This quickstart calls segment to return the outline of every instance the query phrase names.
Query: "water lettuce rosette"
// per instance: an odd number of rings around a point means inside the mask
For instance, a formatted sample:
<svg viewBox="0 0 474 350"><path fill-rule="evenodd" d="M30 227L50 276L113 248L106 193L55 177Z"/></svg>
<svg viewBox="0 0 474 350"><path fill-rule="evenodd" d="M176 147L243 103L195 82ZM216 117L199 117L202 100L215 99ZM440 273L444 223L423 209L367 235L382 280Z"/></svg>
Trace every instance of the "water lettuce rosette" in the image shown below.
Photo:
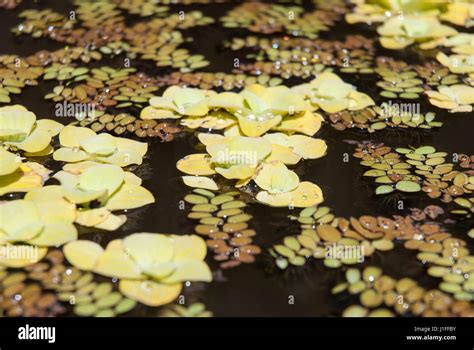
<svg viewBox="0 0 474 350"><path fill-rule="evenodd" d="M212 274L208 266L204 261L207 249L203 239L195 235L173 235L149 233L135 233L123 239L110 241L105 250L98 244L90 241L77 241L67 244L64 248L64 253L68 261L74 266L85 271L90 271L105 276L119 279L119 289L126 296L150 306L160 306L171 302L177 298L182 288L182 281L199 281L208 282L212 281Z"/></svg>
<svg viewBox="0 0 474 350"><path fill-rule="evenodd" d="M355 87L344 82L340 77L333 73L329 72L324 72L311 82L293 87L292 90L304 96L311 104L315 109L320 108L328 113L336 113L345 110L361 110L376 103L366 94L357 91Z"/></svg>
<svg viewBox="0 0 474 350"><path fill-rule="evenodd" d="M52 152L51 139L59 133L63 125L52 120L46 119L36 120L36 115L20 105L6 106L0 108L0 144L9 149L22 151L31 156L41 156L50 154Z"/></svg>
<svg viewBox="0 0 474 350"><path fill-rule="evenodd" d="M376 30L381 35L380 42L383 47L396 50L404 48L416 42L421 43L420 48L430 48L433 46L431 42L450 36L457 34L456 30L446 25L441 24L436 17L428 16L407 15L405 16L396 16L388 20Z"/></svg>
<svg viewBox="0 0 474 350"><path fill-rule="evenodd" d="M88 128L69 125L59 132L59 140L62 147L56 150L53 154L54 160L72 163L87 161L112 164L123 167L134 164L138 165L142 164L143 158L146 153L148 148L148 144L125 138L115 137L106 133L97 134L92 130Z"/></svg>

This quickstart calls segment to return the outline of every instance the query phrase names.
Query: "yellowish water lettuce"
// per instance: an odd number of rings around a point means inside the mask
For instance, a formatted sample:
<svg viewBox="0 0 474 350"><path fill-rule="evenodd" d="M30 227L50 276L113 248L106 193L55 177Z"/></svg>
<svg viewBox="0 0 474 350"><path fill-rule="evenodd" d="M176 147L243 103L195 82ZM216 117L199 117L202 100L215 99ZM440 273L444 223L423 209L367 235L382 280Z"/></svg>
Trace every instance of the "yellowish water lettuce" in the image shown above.
<svg viewBox="0 0 474 350"><path fill-rule="evenodd" d="M11 106L0 107L0 143L9 148L15 150L19 150L27 152L29 156L50 154L51 150L51 138L58 134L62 127L62 124L47 119L36 121L36 115L29 111L24 107L20 105L13 105Z"/></svg>
<svg viewBox="0 0 474 350"><path fill-rule="evenodd" d="M293 91L297 92L309 100L314 109L319 107L329 113L335 113L344 110L359 110L375 104L373 100L366 94L357 91L354 86L346 83L339 77L335 74L330 72L324 72L309 83L293 87Z"/></svg>
<svg viewBox="0 0 474 350"><path fill-rule="evenodd" d="M247 178L253 175L257 166L270 154L272 150L271 143L262 138L237 136L235 137L225 137L219 142L211 143L205 147L210 156L216 172L229 179L238 179Z"/></svg>
<svg viewBox="0 0 474 350"><path fill-rule="evenodd" d="M309 207L320 203L324 200L321 188L313 183L305 181L306 182L300 182L296 188L289 192L272 193L269 191L260 191L255 198L260 202L275 207Z"/></svg>
<svg viewBox="0 0 474 350"><path fill-rule="evenodd" d="M460 112L470 112L473 110L472 106L474 103L474 87L466 85L460 84L448 86L439 86L437 91L426 91L427 96L428 95L430 103L440 108L449 109L451 113Z"/></svg>
<svg viewBox="0 0 474 350"><path fill-rule="evenodd" d="M70 162L71 163L80 162L88 160L103 163L112 164L123 167L133 164L142 164L143 158L147 151L148 144L125 138L115 137L106 133L97 134L92 130L88 128L68 125L59 133L59 140L62 147L56 150L53 154L53 158L58 161Z"/></svg>
<svg viewBox="0 0 474 350"><path fill-rule="evenodd" d="M4 245L0 245L0 269L5 267L16 268L22 268L36 263L45 257L47 253L48 249L47 247L41 247L22 244L12 244L8 243Z"/></svg>
<svg viewBox="0 0 474 350"><path fill-rule="evenodd" d="M115 215L110 212L114 211L138 208L155 202L153 195L148 190L141 186L141 180L133 174L122 170L120 166L109 164L101 164L90 162L84 162L81 167L77 166L72 169L65 167L65 169L52 176L61 182L61 193L68 201L82 207L77 216L76 222L82 225L107 230L115 230L126 222L126 215ZM99 206L93 209L90 208L90 202L97 201Z"/></svg>
<svg viewBox="0 0 474 350"><path fill-rule="evenodd" d="M421 43L420 48L432 48L431 41L457 34L456 30L446 25L441 24L437 18L432 16L404 15L402 16L396 16L387 20L384 24L377 29L377 32L381 35L380 42L383 47L396 50L404 48L416 42ZM428 42L425 46L422 44Z"/></svg>
<svg viewBox="0 0 474 350"><path fill-rule="evenodd" d="M178 119L182 116L189 116L194 117L205 116L209 111L207 103L207 98L216 93L212 91L185 87L171 86L165 90L162 96L156 96L151 98L149 102L150 106L142 110L140 117L143 119L160 119L167 118Z"/></svg>
<svg viewBox="0 0 474 350"><path fill-rule="evenodd" d="M423 13L425 15L436 15L443 9L444 1L430 0L350 0L355 6L352 13L346 14L346 21L351 24L361 22L369 24L379 22L383 22L396 15L405 14Z"/></svg>
<svg viewBox="0 0 474 350"><path fill-rule="evenodd" d="M243 135L254 137L260 136L279 125L285 117L303 114L307 107L303 98L285 86L265 87L258 84L251 84L238 94L227 92L216 96L209 101L210 108L224 108L238 119L239 127Z"/></svg>
<svg viewBox="0 0 474 350"><path fill-rule="evenodd" d="M186 235L182 236L148 233L137 233L129 236L124 239L111 241L104 250L99 244L89 241L77 241L67 244L64 248L65 257L72 265L82 270L92 271L101 275L120 279L119 287L121 292L128 297L150 306L158 306L166 304L176 299L181 291L183 281L201 281L208 282L212 281L212 274L208 266L204 261L207 249L203 239L195 235Z"/></svg>
<svg viewBox="0 0 474 350"><path fill-rule="evenodd" d="M19 242L42 247L53 246L58 246L77 239L77 231L73 223L75 216L75 210L74 206L62 199L57 197L46 197L38 198L29 194L35 191L31 191L24 199L4 202L0 204L0 241L0 245Z"/></svg>
<svg viewBox="0 0 474 350"><path fill-rule="evenodd" d="M40 164L33 162L22 163L22 158L0 147L0 195L17 192L27 192L33 189L41 187L49 177L50 171Z"/></svg>
<svg viewBox="0 0 474 350"><path fill-rule="evenodd" d="M235 187L241 187L252 181L261 189L257 198L260 202L274 206L305 206L315 202L319 203L323 199L321 191L317 186L308 182L300 182L299 178L296 173L288 169L286 165L293 165L302 159L315 159L323 156L326 152L327 147L324 141L301 135L295 135L289 136L282 133L271 133L262 137L226 136L200 133L197 138L206 146L207 153L189 155L178 161L177 168L184 173L198 176L194 179L190 176L186 176L186 181L194 181L195 187L214 189L215 182L204 176L218 173L227 179L236 180Z"/></svg>
<svg viewBox="0 0 474 350"><path fill-rule="evenodd" d="M201 128L216 130L226 129L230 127L237 127L240 135L254 137L260 136L272 129L303 133L309 135L314 135L321 126L321 117L310 112L302 96L285 86L265 87L258 84L251 84L239 93L227 92L220 93L192 88L184 88L174 87L168 88L161 97L157 96L150 99L150 106L143 109L140 115L142 119L162 119L171 118L178 119L182 118L181 124L192 129Z"/></svg>
<svg viewBox="0 0 474 350"><path fill-rule="evenodd" d="M191 129L195 129L200 128L212 130L221 130L229 127L238 123L238 122L234 116L224 110L213 110L208 115L201 117L188 117L181 120L181 125L185 126Z"/></svg>

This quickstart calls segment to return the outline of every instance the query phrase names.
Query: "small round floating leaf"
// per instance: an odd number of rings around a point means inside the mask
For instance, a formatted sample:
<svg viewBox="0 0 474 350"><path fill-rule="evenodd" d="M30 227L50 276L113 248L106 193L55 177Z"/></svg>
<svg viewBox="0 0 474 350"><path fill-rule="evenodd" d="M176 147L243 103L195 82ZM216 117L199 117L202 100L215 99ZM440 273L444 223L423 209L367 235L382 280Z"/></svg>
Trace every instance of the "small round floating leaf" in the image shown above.
<svg viewBox="0 0 474 350"><path fill-rule="evenodd" d="M390 193L394 191L395 190L392 186L386 185L382 185L377 187L375 192L376 192L377 195L381 195Z"/></svg>
<svg viewBox="0 0 474 350"><path fill-rule="evenodd" d="M93 269L99 257L103 254L104 250L101 246L94 242L90 241L82 240L67 243L63 249L66 259L74 266L82 270L89 271Z"/></svg>
<svg viewBox="0 0 474 350"><path fill-rule="evenodd" d="M396 189L403 192L417 192L421 190L421 186L417 183L412 181L400 181L396 183Z"/></svg>

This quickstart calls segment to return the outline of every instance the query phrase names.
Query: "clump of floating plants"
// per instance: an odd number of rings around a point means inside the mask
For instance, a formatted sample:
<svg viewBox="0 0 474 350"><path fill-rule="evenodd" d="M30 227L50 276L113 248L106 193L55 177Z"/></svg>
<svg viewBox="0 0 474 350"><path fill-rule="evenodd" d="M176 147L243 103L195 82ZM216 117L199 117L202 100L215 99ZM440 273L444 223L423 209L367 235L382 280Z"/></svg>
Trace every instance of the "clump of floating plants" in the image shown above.
<svg viewBox="0 0 474 350"><path fill-rule="evenodd" d="M154 197L148 190L141 186L141 179L132 173L123 171L119 166L108 164L98 164L91 162L84 162L78 168L65 167L65 170L60 171L53 176L62 184L58 186L47 186L37 191L46 196L49 195L65 199L70 203L77 205L78 209L75 218L75 222L83 226L92 227L111 231L115 230L125 223L127 219L125 214L116 215L111 212L116 211L138 208L155 202ZM95 203L94 207L90 203Z"/></svg>
<svg viewBox="0 0 474 350"><path fill-rule="evenodd" d="M411 315L429 317L442 317L455 316L468 317L473 315L474 311L469 302L453 300L450 296L438 290L427 290L419 285L415 280L408 278L396 279L384 274L380 267L368 266L362 270L351 268L347 269L345 275L346 281L335 286L332 290L333 294L347 293L359 296L360 305L355 304L348 307L342 313L342 317L392 317L396 315Z"/></svg>
<svg viewBox="0 0 474 350"><path fill-rule="evenodd" d="M312 136L318 131L321 125L321 116L311 112L302 95L284 86L266 87L256 84L247 87L239 93L228 92L218 93L211 90L202 90L194 88L182 88L175 86L169 87L161 96L157 96L150 99L150 106L143 109L140 115L141 119L181 119L182 124L191 128L200 127L204 122L208 129L224 130L226 135L260 136L272 129L278 131L297 132Z"/></svg>
<svg viewBox="0 0 474 350"><path fill-rule="evenodd" d="M0 58L0 103L11 103L11 95L19 95L26 86L34 86L38 85L38 79L43 73L43 69L40 67L32 67L24 60L12 55L2 55Z"/></svg>
<svg viewBox="0 0 474 350"><path fill-rule="evenodd" d="M303 38L261 38L254 36L248 36L244 38L234 38L226 45L233 50L250 49L258 51L246 55L246 58L253 60L241 64L235 71L251 72L253 74L263 73L262 77L269 74L278 75L284 78L295 77L307 78L319 74L324 67L331 66L340 67L341 72L366 74L373 73L372 65L374 50L373 40L359 35L348 35L344 41L339 41L316 39L312 40Z"/></svg>
<svg viewBox="0 0 474 350"><path fill-rule="evenodd" d="M154 18L148 21L139 22L132 26L127 26L120 9L124 9L131 13L139 13L146 14L155 11L154 15L163 14L163 9L159 7L143 9L141 4L129 4L125 2L116 4L103 1L98 2L90 1L78 1L75 3L80 21L75 21L64 15L48 9L42 10L25 10L19 15L25 20L11 31L18 35L27 34L37 38L45 37L77 47L86 48L85 56L94 59L101 59L103 54L107 55L124 52L131 58L139 57L146 60L153 60L158 67L171 66L185 72L201 68L209 64L202 55L191 55L187 49L178 48L186 39L179 30L213 23L213 18L204 16L200 11L188 11L184 17L178 14L167 14L167 18ZM147 41L143 40L144 35L148 36Z"/></svg>
<svg viewBox="0 0 474 350"><path fill-rule="evenodd" d="M261 250L258 246L252 243L252 237L256 235L256 231L249 227L249 222L253 217L244 211L247 205L246 201L239 199L239 191L233 191L224 192L220 194L216 194L213 190L217 190L217 185L210 179L205 177L185 176L183 180L185 184L191 187L196 187L193 192L185 196L184 200L192 206L187 218L200 221L195 227L196 233L206 237L206 244L214 253L214 260L218 261L221 268L225 269L238 266L242 263L254 263L256 255L260 254Z"/></svg>
<svg viewBox="0 0 474 350"><path fill-rule="evenodd" d="M458 84L454 85L446 86L444 85L438 86L438 91L432 91L430 90L425 92L428 97L431 104L440 108L447 109L452 113L461 112L472 112L473 108L474 100L474 88L468 85L462 84Z"/></svg>
<svg viewBox="0 0 474 350"><path fill-rule="evenodd" d="M46 119L36 120L36 115L20 105L13 105L11 106L0 107L0 143L3 147L12 151L18 151L30 156L41 156L50 154L52 152L51 139L59 133L63 125L52 120Z"/></svg>
<svg viewBox="0 0 474 350"><path fill-rule="evenodd" d="M266 86L274 86L282 84L282 79L277 77L272 77L266 74L255 76L244 74L234 74L206 72L194 72L188 73L175 72L157 78L158 84L160 86L200 87L200 89L207 90L213 88L221 88L226 91L237 89L240 89L247 85L258 84Z"/></svg>
<svg viewBox="0 0 474 350"><path fill-rule="evenodd" d="M474 188L474 178L472 174L472 157L465 155L457 155L458 163L447 161L448 153L437 151L433 146L423 146L416 148L391 148L382 144L358 144L354 157L361 159L360 165L372 168L363 174L367 177L373 177L378 185L375 191L379 196L397 191L409 193L422 191L432 198L437 198L446 203L453 202L462 208L453 210L453 213L471 216L474 208L474 199L472 195Z"/></svg>
<svg viewBox="0 0 474 350"><path fill-rule="evenodd" d="M138 165L142 164L143 158L147 151L148 145L144 143L125 138L115 137L107 133L98 134L89 128L67 125L59 134L59 139L61 147L53 153L53 157L56 161L60 161L82 165L86 161L100 163L113 164L121 167L125 167L133 164Z"/></svg>
<svg viewBox="0 0 474 350"><path fill-rule="evenodd" d="M66 308L59 302L57 297L54 292L46 290L40 283L27 281L27 273L19 271L17 272L12 272L0 269L0 284L1 288L0 299L0 304L2 312L2 316L17 317L51 317L60 315L66 313Z"/></svg>
<svg viewBox="0 0 474 350"><path fill-rule="evenodd" d="M464 73L469 75L471 86L472 84L472 79L474 72L472 62L474 55L473 43L474 35L466 33L462 33L440 40L438 44L450 49L452 53L447 55L443 52L438 52L436 58L441 64L449 68L450 72L458 74Z"/></svg>
<svg viewBox="0 0 474 350"><path fill-rule="evenodd" d="M50 171L40 164L35 162L23 162L22 157L6 150L0 147L0 197L7 193L22 192L26 192L42 186L49 177Z"/></svg>
<svg viewBox="0 0 474 350"><path fill-rule="evenodd" d="M39 190L34 190L28 193L34 193L24 199L8 201L0 205L0 213L2 218L9 218L9 220L2 220L0 227L2 231L2 236L0 242L2 246L12 243L19 242L23 242L32 245L43 247L61 245L72 240L77 239L77 230L73 224L75 217L75 207L62 198L37 198L34 194ZM17 263L27 264L32 262L27 259L22 260L20 259ZM39 258L41 258L45 255L47 248L37 249L43 253ZM10 260L6 259L2 264L8 264ZM12 264L15 264L15 259L13 258Z"/></svg>
<svg viewBox="0 0 474 350"><path fill-rule="evenodd" d="M335 74L328 72L324 72L309 83L300 85L292 88L292 90L304 96L304 98L308 100L314 109L320 108L328 113L335 113L344 110L359 110L375 104L373 100L366 94L357 91L355 87L346 83Z"/></svg>
<svg viewBox="0 0 474 350"><path fill-rule="evenodd" d="M335 129L340 131L352 128L366 130L371 133L388 128L413 128L428 129L440 127L444 124L435 120L435 112L429 112L424 114L401 110L398 106L395 110L389 103L384 102L379 106L369 107L362 110L354 111L343 111L336 113L329 114L328 120Z"/></svg>
<svg viewBox="0 0 474 350"><path fill-rule="evenodd" d="M207 262L217 267L216 280L238 273L223 270L256 262L267 238L258 235L262 218L253 218L252 203L298 210L285 234L265 247L280 270L301 271L318 259L323 266L345 273L345 279L331 290L336 301L353 297L341 316L472 316L474 288L472 277L473 263L469 240L474 238L474 229L469 227L474 211L474 155L457 154L451 155L421 141L419 146L394 148L366 142L357 143L354 155L366 169L364 176L374 178L376 195L423 193L438 204L388 215L337 216L324 202L321 187L307 180L302 160L322 158L327 152L326 142L315 137L325 120L336 130L358 129L372 133L393 128L428 130L442 126L431 110L397 110L399 100L424 101L451 113L470 113L474 104L474 34L466 32L474 25L474 4L462 0L440 1L362 0L251 2L233 4L226 13L208 15L206 6L188 8L174 5L211 4L211 0L74 0L71 13L45 8L33 9L22 3L12 34L53 41L61 46L52 50L43 49L24 57L14 54L0 55L0 218L0 248L4 252L34 252L34 257L3 254L0 259L0 312L8 316L57 316L67 313L79 316L113 317L139 311L136 305L161 308L145 312L164 317L207 317L213 315L195 294L184 305L181 297L191 292L189 281L201 287L214 279ZM134 172L142 171L149 145L172 141L177 134L198 137L197 153L186 155L175 163L189 189L182 204L194 235L123 232L129 210L154 204L155 198ZM410 278L395 279L373 265L375 257L402 249L410 250L413 262L438 284L437 289L426 289ZM67 126L49 119L37 119L35 114L14 103L27 87L48 83L43 101L63 108L89 106L92 110L55 113L74 118ZM192 38L223 27L232 34L220 45L202 46ZM207 46L230 51L234 59L232 68L207 59ZM354 23L365 23L372 27L372 37L365 37ZM21 0L0 0L1 9L15 8ZM99 245L104 230L118 235ZM342 38L334 27L344 18ZM93 241L77 237L85 230L85 235L96 234ZM157 146L175 152L176 143ZM380 46L389 57L380 56Z"/></svg>
<svg viewBox="0 0 474 350"><path fill-rule="evenodd" d="M225 16L220 18L224 27L231 28L246 28L251 31L262 33L287 33L296 36L304 36L310 38L317 38L319 31L326 31L339 19L340 15L331 9L318 9L311 12L304 12L303 8L299 6L286 6L275 4L270 4L255 2L250 3L243 3L232 10Z"/></svg>
<svg viewBox="0 0 474 350"><path fill-rule="evenodd" d="M377 86L384 90L379 94L384 97L393 99L397 98L408 99L418 99L424 90L422 86L423 81L417 77L417 73L413 68L413 67L403 62L384 57L379 57L377 60L377 67L374 71L382 77L382 81L377 82Z"/></svg>
<svg viewBox="0 0 474 350"><path fill-rule="evenodd" d="M97 274L119 279L119 291L129 298L151 306L157 306L169 303L176 299L180 293L183 281L199 281L210 282L213 277L207 264L203 261L206 255L206 244L201 238L195 235L171 235L147 233L135 233L124 238L111 241L104 250L100 245L94 242L81 240L69 243L63 248L66 259L74 266L83 271L91 271Z"/></svg>
<svg viewBox="0 0 474 350"><path fill-rule="evenodd" d="M99 115L102 110L112 107L119 108L135 107L141 109L157 89L156 80L142 73L136 73L136 68L131 68L115 69L107 66L93 69L89 72L89 68L69 66L53 65L45 69L44 79L49 80L53 79L57 80L60 84L53 88L53 91L45 95L45 99L57 102L65 101L71 103L76 103L89 104L98 109L94 115Z"/></svg>
<svg viewBox="0 0 474 350"><path fill-rule="evenodd" d="M140 138L158 138L163 142L169 142L174 139L174 135L181 132L182 128L178 126L172 121L157 122L156 120L143 120L127 113L120 113L116 115L106 113L97 118L86 118L82 120L71 123L69 124L75 126L88 127L96 132L105 131L116 134L118 136L129 136L134 135Z"/></svg>
<svg viewBox="0 0 474 350"><path fill-rule="evenodd" d="M429 266L427 273L432 276L441 278L446 275L450 275L440 285L440 289L448 293L454 294L456 299L463 300L471 300L470 292L472 285L469 274L465 274L472 267L472 258L464 240L453 237L442 225L433 220L444 214L444 210L437 206L428 206L423 209L410 209L410 214L405 216L395 215L391 218L382 216L377 217L368 215L349 219L334 216L328 207L318 206L303 209L298 216L289 216L293 220L297 220L300 224L301 230L300 234L287 236L279 243L270 248L270 253L275 259L276 265L281 269L286 269L290 264L294 266L304 266L311 258L322 259L325 267L334 268L362 263L377 251L388 251L393 249L395 240L402 240L406 249L420 251L416 258ZM454 282L462 287L450 285Z"/></svg>
<svg viewBox="0 0 474 350"><path fill-rule="evenodd" d="M435 46L439 39L449 36L457 34L456 30L446 25L441 24L437 18L429 16L408 15L404 16L397 16L386 21L383 25L379 27L377 31L381 35L380 42L383 47L390 49L402 49L415 43L420 43L420 48L427 49Z"/></svg>
<svg viewBox="0 0 474 350"><path fill-rule="evenodd" d="M116 286L110 282L97 282L93 273L84 272L74 267L64 266L64 256L61 250L51 250L47 255L44 260L25 267L24 271L0 271L0 281L3 285L2 304L8 316L21 316L25 317L38 316L53 316L67 312L65 306L72 305L74 314L80 316L104 316L108 317L126 313L133 309L137 303L136 301L125 297L116 290Z"/></svg>
<svg viewBox="0 0 474 350"><path fill-rule="evenodd" d="M436 62L429 62L413 66L420 78L424 80L425 84L431 87L435 87L441 85L445 85L447 86L455 84L459 84L459 76L455 74L451 74L449 68L444 67L440 64Z"/></svg>
<svg viewBox="0 0 474 350"><path fill-rule="evenodd" d="M322 206L314 206L303 209L297 217L289 217L301 223L301 231L299 235L291 235L284 238L282 243L276 244L270 249L270 253L275 259L276 266L285 270L289 264L296 266L303 266L310 258L322 259L325 266L331 268L338 268L344 265L351 265L363 262L365 258L370 256L376 251L387 251L394 248L393 237L396 224L393 220L383 217L362 216L358 218L352 217L348 219L335 217L331 212L330 208Z"/></svg>

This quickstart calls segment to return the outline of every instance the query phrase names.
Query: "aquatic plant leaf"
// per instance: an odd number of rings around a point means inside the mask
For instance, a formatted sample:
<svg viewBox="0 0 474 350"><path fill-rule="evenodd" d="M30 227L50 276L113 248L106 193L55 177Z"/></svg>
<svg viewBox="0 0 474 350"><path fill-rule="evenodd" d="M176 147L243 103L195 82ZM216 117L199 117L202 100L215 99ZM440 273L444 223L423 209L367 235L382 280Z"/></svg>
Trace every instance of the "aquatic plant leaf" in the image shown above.
<svg viewBox="0 0 474 350"><path fill-rule="evenodd" d="M105 204L106 208L112 211L117 210L129 209L133 209L141 207L155 202L153 194L142 186L131 184L124 184L113 194L108 198Z"/></svg>
<svg viewBox="0 0 474 350"><path fill-rule="evenodd" d="M93 270L100 256L103 254L104 250L100 245L92 241L84 240L79 240L72 242L68 243L63 247L63 251L66 258L72 265L80 269L85 271L89 271Z"/></svg>
<svg viewBox="0 0 474 350"><path fill-rule="evenodd" d="M73 163L83 161L88 159L91 157L85 152L77 148L68 148L64 147L56 150L53 154L53 159L57 161L71 162Z"/></svg>
<svg viewBox="0 0 474 350"><path fill-rule="evenodd" d="M61 146L65 147L74 148L80 148L80 140L95 136L97 134L93 130L83 127L79 127L68 125L63 128L59 134L59 139Z"/></svg>
<svg viewBox="0 0 474 350"><path fill-rule="evenodd" d="M215 181L212 179L208 177L200 176L182 176L183 182L188 186L194 188L201 188L211 190L218 190L219 188Z"/></svg>
<svg viewBox="0 0 474 350"><path fill-rule="evenodd" d="M148 281L121 279L119 283L119 288L122 293L129 298L140 302L146 305L155 307L167 304L175 300L180 294L182 287L181 283L171 284L164 284L146 280Z"/></svg>
<svg viewBox="0 0 474 350"><path fill-rule="evenodd" d="M192 154L186 156L178 161L176 165L179 170L184 173L191 175L212 175L216 173L214 169L211 166L210 157L206 154Z"/></svg>

